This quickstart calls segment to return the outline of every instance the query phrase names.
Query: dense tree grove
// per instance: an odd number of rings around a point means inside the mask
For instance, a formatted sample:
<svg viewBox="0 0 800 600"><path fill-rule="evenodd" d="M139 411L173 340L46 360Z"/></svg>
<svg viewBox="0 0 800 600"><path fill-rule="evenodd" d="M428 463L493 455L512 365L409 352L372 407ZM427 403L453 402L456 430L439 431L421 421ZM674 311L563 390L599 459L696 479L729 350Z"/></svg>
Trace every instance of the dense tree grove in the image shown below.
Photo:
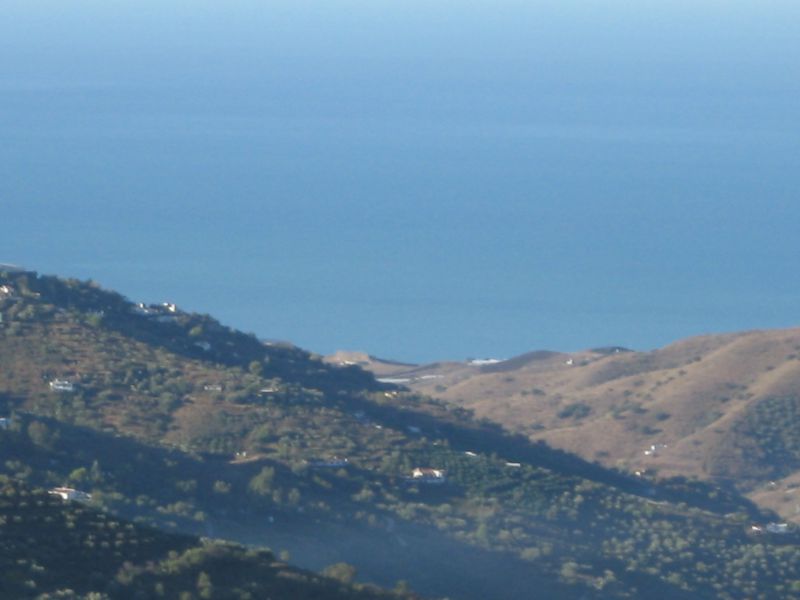
<svg viewBox="0 0 800 600"><path fill-rule="evenodd" d="M237 545L169 534L118 520L94 509L76 504L66 504L43 491L30 488L0 476L0 524L3 534L0 544L0 594L5 598L85 598L89 600L155 598L184 598L253 600L266 597L363 600L412 598L412 594L396 594L368 586L353 586L351 577L340 576L351 572L349 565L338 565L329 578L289 567L267 550L249 550Z"/></svg>

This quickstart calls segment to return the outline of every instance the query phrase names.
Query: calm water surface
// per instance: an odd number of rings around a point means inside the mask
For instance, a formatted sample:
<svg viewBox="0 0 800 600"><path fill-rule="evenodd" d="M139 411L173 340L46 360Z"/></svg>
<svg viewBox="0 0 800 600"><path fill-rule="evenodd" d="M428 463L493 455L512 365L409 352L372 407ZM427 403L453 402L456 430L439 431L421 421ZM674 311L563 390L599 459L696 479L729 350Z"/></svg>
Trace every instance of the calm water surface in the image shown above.
<svg viewBox="0 0 800 600"><path fill-rule="evenodd" d="M567 350L610 343L645 349L696 333L795 325L800 294L797 233L800 229L800 12L790 4L648 5L545 3L241 3L162 7L159 3L10 3L0 19L0 262L16 262L47 273L93 279L136 300L170 300L265 337L288 339L320 353L351 347L405 361L509 355L538 348Z"/></svg>

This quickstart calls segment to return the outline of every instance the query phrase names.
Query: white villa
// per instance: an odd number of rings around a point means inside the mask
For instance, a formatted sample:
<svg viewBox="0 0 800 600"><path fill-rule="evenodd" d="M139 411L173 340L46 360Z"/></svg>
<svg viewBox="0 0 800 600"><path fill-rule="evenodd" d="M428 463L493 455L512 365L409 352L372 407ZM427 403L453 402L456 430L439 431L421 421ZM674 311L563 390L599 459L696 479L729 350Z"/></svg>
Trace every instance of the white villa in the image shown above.
<svg viewBox="0 0 800 600"><path fill-rule="evenodd" d="M411 478L412 480L417 482L429 484L440 484L446 482L446 471L441 469L417 467L412 471Z"/></svg>
<svg viewBox="0 0 800 600"><path fill-rule="evenodd" d="M49 490L49 494L58 496L62 498L62 500L67 501L87 502L91 501L91 494L71 488L63 487L58 487Z"/></svg>
<svg viewBox="0 0 800 600"><path fill-rule="evenodd" d="M52 391L63 392L74 392L75 388L74 383L67 380L59 379L55 379L49 382L49 386Z"/></svg>

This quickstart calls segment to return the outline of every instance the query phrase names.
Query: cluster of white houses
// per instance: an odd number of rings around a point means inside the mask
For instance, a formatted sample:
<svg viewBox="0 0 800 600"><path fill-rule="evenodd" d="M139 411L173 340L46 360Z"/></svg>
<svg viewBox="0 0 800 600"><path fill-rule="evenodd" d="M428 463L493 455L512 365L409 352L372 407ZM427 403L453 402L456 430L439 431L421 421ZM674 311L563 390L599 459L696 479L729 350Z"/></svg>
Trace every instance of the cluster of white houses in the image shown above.
<svg viewBox="0 0 800 600"><path fill-rule="evenodd" d="M160 304L152 304L138 303L130 310L134 314L150 318L156 321L164 323L170 323L174 321L178 315L183 313L174 303L165 302Z"/></svg>

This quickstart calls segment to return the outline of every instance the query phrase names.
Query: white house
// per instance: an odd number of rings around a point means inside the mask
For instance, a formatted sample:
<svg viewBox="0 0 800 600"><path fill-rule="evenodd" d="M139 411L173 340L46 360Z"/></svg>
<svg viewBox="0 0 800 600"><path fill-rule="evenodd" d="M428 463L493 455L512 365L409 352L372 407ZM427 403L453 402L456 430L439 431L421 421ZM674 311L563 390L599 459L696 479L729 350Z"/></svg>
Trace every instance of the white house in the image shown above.
<svg viewBox="0 0 800 600"><path fill-rule="evenodd" d="M87 502L91 501L91 494L71 488L63 487L57 487L48 491L52 495L56 495L62 498L62 500L67 501Z"/></svg>
<svg viewBox="0 0 800 600"><path fill-rule="evenodd" d="M75 390L74 383L67 380L55 379L49 382L49 386L52 391L63 392L74 392Z"/></svg>
<svg viewBox="0 0 800 600"><path fill-rule="evenodd" d="M768 523L765 528L767 532L775 534L785 534L789 533L789 527L787 523Z"/></svg>
<svg viewBox="0 0 800 600"><path fill-rule="evenodd" d="M663 444L657 444L651 445L648 449L644 450L644 456L658 456L658 451L662 449L666 449L668 446L662 443Z"/></svg>
<svg viewBox="0 0 800 600"><path fill-rule="evenodd" d="M149 316L155 313L143 303L138 303L132 308L131 312L143 316Z"/></svg>
<svg viewBox="0 0 800 600"><path fill-rule="evenodd" d="M440 484L446 482L446 471L441 469L416 467L412 472L411 477L412 480L422 483L433 484Z"/></svg>

